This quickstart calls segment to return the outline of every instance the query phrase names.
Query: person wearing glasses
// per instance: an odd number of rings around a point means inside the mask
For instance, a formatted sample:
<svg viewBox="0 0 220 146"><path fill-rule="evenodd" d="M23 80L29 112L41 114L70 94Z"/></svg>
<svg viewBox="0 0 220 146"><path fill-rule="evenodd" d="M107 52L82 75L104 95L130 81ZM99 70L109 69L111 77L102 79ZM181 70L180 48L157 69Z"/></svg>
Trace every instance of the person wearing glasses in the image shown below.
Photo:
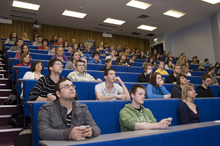
<svg viewBox="0 0 220 146"><path fill-rule="evenodd" d="M40 78L35 86L29 94L29 97L30 101L52 101L56 99L56 98L54 90L55 85L59 80L63 78L59 75L61 74L63 69L63 65L60 59L53 59L49 61L47 65L48 66L48 70L49 74L44 76Z"/></svg>
<svg viewBox="0 0 220 146"><path fill-rule="evenodd" d="M90 138L98 136L101 132L99 128L92 117L90 112L89 111L87 106L78 102L75 102L74 99L76 96L76 92L75 87L71 81L67 78L62 78L56 83L55 88L56 100L49 102L45 104L39 109L38 116L38 127L39 137L43 140L81 140L86 138Z"/></svg>

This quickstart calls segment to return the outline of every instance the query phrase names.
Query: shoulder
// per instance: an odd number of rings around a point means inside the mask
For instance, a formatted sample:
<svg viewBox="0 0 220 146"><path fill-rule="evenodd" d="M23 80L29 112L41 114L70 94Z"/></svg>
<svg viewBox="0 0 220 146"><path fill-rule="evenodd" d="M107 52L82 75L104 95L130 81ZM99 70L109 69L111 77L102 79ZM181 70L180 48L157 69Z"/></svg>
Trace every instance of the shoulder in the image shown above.
<svg viewBox="0 0 220 146"><path fill-rule="evenodd" d="M95 88L96 87L104 87L104 83L106 82L101 82L103 83L96 84Z"/></svg>
<svg viewBox="0 0 220 146"><path fill-rule="evenodd" d="M52 110L55 105L55 101L57 100L49 102L48 102L40 107L39 113L40 111L41 110Z"/></svg>

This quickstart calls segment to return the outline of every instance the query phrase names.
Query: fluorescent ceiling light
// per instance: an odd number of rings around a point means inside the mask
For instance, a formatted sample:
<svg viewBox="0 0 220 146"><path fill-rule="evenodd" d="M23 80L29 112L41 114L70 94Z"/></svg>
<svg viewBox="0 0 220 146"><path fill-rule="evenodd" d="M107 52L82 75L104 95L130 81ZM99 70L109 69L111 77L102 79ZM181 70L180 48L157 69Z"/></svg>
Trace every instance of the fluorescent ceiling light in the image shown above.
<svg viewBox="0 0 220 146"><path fill-rule="evenodd" d="M202 1L213 4L216 4L220 2L220 0L202 0Z"/></svg>
<svg viewBox="0 0 220 146"><path fill-rule="evenodd" d="M135 7L135 8L144 9L144 10L151 6L151 4L146 3L134 0L131 0L130 2L126 4L126 6Z"/></svg>
<svg viewBox="0 0 220 146"><path fill-rule="evenodd" d="M122 20L113 19L111 18L107 18L107 19L102 22L113 24L120 25L121 25L126 22Z"/></svg>
<svg viewBox="0 0 220 146"><path fill-rule="evenodd" d="M146 30L151 31L152 31L158 28L156 27L145 25L140 25L140 26L136 28Z"/></svg>
<svg viewBox="0 0 220 146"><path fill-rule="evenodd" d="M174 10L172 10L172 9L162 14L169 16L177 18L179 18L186 14L186 13L181 12Z"/></svg>
<svg viewBox="0 0 220 146"><path fill-rule="evenodd" d="M61 14L63 15L73 17L80 18L84 18L87 14L86 13L82 13L73 11L66 10Z"/></svg>
<svg viewBox="0 0 220 146"><path fill-rule="evenodd" d="M12 6L15 7L27 9L34 10L38 11L38 10L40 6L40 5L29 3L18 1L16 1L14 0Z"/></svg>

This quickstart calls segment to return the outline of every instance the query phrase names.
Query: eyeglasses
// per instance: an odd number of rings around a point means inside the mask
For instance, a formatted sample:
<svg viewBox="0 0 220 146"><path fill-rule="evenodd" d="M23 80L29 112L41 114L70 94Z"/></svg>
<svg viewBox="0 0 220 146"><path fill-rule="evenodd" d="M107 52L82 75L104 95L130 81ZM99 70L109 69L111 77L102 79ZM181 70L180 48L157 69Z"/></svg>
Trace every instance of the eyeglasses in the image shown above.
<svg viewBox="0 0 220 146"><path fill-rule="evenodd" d="M64 67L63 66L65 65L58 63L54 63L56 65Z"/></svg>
<svg viewBox="0 0 220 146"><path fill-rule="evenodd" d="M36 64L36 66L43 66L41 65L43 64L40 63Z"/></svg>
<svg viewBox="0 0 220 146"><path fill-rule="evenodd" d="M60 91L63 87L65 89L69 89L71 86L74 90L75 88L75 86L73 84L69 85L70 84L65 84L64 86L60 88Z"/></svg>

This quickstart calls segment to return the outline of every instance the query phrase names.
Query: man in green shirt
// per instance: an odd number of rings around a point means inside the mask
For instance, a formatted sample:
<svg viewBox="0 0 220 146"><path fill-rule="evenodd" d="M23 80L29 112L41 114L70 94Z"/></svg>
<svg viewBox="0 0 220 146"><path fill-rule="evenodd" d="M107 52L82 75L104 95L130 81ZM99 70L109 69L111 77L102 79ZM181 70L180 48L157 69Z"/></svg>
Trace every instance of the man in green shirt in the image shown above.
<svg viewBox="0 0 220 146"><path fill-rule="evenodd" d="M144 86L139 84L135 84L130 90L131 100L132 100L131 104L126 104L125 106L120 112L119 116L120 116L119 120L121 129L121 132L132 131L137 130L141 130L160 129L164 129L168 127L171 123L172 118L169 118L163 119L159 122L155 119L151 111L143 106L141 105L144 103L145 97L145 92L146 90Z"/></svg>

